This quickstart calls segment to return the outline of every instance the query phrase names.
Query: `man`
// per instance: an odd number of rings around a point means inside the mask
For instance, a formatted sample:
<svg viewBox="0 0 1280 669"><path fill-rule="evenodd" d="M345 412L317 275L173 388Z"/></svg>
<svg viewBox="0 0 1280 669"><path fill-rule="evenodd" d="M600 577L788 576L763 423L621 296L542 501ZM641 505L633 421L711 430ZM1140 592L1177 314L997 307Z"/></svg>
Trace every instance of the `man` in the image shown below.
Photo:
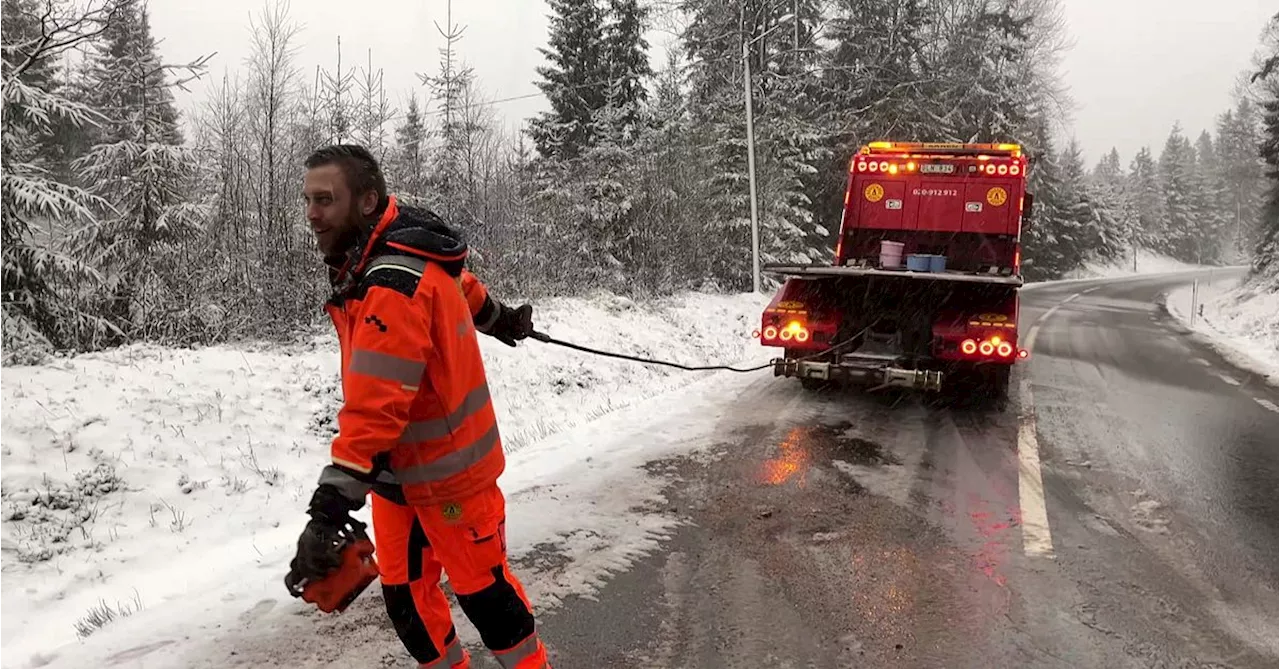
<svg viewBox="0 0 1280 669"><path fill-rule="evenodd" d="M477 329L514 346L532 331L530 306L511 309L489 296L484 285L463 267L469 249L456 232L430 211L401 206L388 194L378 163L362 146L336 145L318 150L305 161L304 195L308 219L329 269L334 292L325 306L336 327L341 349L343 405L338 415L339 432L308 508L311 519L301 536L286 584L296 597L307 583L325 577L341 563L336 540L372 491L372 519L385 606L401 641L421 667L468 668L470 659L457 639L447 598L438 584L445 571L463 611L504 668L548 667L547 653L536 632L532 608L519 580L510 571L506 555L504 498L496 483L506 464L476 336Z"/></svg>

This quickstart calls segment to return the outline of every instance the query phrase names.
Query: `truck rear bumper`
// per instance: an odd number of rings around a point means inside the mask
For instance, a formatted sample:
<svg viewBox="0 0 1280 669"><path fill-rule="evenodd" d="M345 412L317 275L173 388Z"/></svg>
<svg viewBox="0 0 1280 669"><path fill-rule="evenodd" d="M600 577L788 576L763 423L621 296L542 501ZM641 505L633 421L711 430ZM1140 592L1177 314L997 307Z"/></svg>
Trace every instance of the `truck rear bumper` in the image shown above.
<svg viewBox="0 0 1280 669"><path fill-rule="evenodd" d="M846 359L840 362L812 361L779 358L773 360L774 376L794 377L845 382L867 383L881 387L897 387L940 392L943 378L942 371L919 370L899 368L880 360L868 360Z"/></svg>

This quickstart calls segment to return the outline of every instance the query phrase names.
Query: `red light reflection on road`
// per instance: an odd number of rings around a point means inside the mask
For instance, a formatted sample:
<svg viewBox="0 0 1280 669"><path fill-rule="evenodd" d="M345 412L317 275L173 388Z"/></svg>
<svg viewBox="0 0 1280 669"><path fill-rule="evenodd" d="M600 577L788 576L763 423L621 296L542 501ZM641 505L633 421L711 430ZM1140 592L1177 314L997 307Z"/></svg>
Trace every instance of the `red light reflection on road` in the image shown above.
<svg viewBox="0 0 1280 669"><path fill-rule="evenodd" d="M762 462L759 478L762 483L770 485L781 485L794 478L802 488L805 484L811 458L806 442L805 433L800 427L790 429L786 437L779 445L781 452L779 456Z"/></svg>

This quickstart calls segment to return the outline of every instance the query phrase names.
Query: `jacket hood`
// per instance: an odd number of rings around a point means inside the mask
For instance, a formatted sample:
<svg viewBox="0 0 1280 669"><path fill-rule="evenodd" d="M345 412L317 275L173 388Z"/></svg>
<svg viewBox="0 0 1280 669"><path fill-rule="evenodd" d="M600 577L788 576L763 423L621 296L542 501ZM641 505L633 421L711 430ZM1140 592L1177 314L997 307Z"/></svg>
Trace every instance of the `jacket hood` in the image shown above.
<svg viewBox="0 0 1280 669"><path fill-rule="evenodd" d="M441 266L451 277L460 277L470 248L460 232L429 209L399 205L394 196L389 196L379 208L377 221L367 232L363 232L352 248L340 256L325 260L330 264L332 282L341 282L350 271L359 274L371 259L378 256L399 254L415 256Z"/></svg>

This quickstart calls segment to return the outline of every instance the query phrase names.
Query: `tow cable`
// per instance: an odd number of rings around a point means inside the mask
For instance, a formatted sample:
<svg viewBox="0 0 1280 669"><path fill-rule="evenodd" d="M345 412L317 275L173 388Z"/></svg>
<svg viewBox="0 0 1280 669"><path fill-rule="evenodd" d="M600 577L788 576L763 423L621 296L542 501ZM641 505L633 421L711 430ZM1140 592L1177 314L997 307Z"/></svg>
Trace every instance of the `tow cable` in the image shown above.
<svg viewBox="0 0 1280 669"><path fill-rule="evenodd" d="M750 373L774 367L774 362L743 369L725 365L690 366L672 362L600 350L593 348L557 339L539 331L531 331L529 336L538 341L545 343L564 347L596 355L633 361L645 364L651 364L667 366L687 371L711 371L720 370L741 373ZM795 359L800 361L809 360L824 355L841 347L855 339L867 329L858 333L821 351Z"/></svg>

